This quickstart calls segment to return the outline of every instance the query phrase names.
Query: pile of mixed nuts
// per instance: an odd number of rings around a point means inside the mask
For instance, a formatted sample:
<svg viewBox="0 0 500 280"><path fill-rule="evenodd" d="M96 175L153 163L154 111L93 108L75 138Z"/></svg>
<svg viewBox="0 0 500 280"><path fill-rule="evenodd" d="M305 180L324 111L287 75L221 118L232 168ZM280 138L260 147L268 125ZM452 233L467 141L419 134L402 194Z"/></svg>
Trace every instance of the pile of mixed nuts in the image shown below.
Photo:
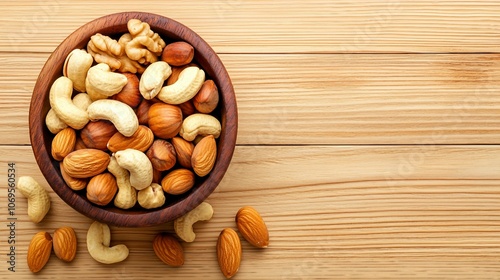
<svg viewBox="0 0 500 280"><path fill-rule="evenodd" d="M219 101L219 93L215 81L206 78L204 70L192 62L195 48L183 41L167 43L144 22L132 18L127 25L128 32L120 36L118 40L102 34L96 34L91 37L86 50L76 49L69 53L64 63L62 76L55 80L50 89L50 109L45 120L48 129L54 136L51 147L51 155L59 164L62 177L69 187L75 191L84 191L89 201L102 207L112 203L120 209L129 209L137 205L146 209L158 208L165 204L165 194L180 195L190 190L195 184L196 178L207 176L213 168L216 160L217 148L216 140L221 132L221 123L214 113ZM54 233L53 240L49 233L41 232L33 237L28 250L28 264L32 272L40 271L48 260L53 247L57 256L65 261L71 261L76 253L76 236L72 228L64 227ZM87 231L87 247L90 254L96 261L107 264L120 262L128 257L129 249L123 244L110 247L111 233L108 225L95 221ZM240 209L236 215L236 225L243 238L256 247L266 248L270 240L266 225L257 211L249 206ZM217 256L221 271L228 279L238 271L241 259L241 245L237 232L230 228L222 230L217 243ZM33 222L39 223L47 213L50 206L50 200L44 188L31 178L24 176L19 179L18 188L28 199L28 215ZM210 220L213 214L212 206L205 201L193 210L174 221L174 229L178 238L185 242L193 242L196 237L192 227L195 222ZM172 266L182 266L184 262L182 245L176 237L167 233L160 233L153 239L153 250L161 261Z"/></svg>

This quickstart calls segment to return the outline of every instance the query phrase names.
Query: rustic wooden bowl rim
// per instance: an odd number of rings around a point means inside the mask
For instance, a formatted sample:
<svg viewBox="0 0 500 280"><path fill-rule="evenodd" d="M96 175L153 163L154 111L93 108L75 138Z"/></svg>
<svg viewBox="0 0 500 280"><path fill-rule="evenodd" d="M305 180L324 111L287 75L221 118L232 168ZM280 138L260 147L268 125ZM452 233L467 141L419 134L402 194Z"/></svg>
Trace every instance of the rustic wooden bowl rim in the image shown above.
<svg viewBox="0 0 500 280"><path fill-rule="evenodd" d="M117 226L132 227L140 227L157 225L171 221L193 209L207 198L216 188L222 179L228 167L234 151L237 132L237 110L234 90L229 76L221 60L213 50L200 36L184 25L172 19L156 14L140 12L122 12L101 17L85 24L68 36L56 49L47 60L40 73L34 88L29 111L29 122L30 138L35 159L42 173L53 190L66 203L79 212L94 220ZM149 23L152 30L174 41L183 40L194 46L197 61L218 86L220 95L221 121L223 130L219 138L217 160L212 172L205 178L203 182L182 199L167 207L148 211L142 210L134 211L122 210L114 207L102 208L91 203L79 194L68 187L63 180L58 167L59 163L51 158L50 151L50 144L53 136L45 126L45 117L49 109L48 98L50 87L54 80L62 75L62 65L66 56L75 48L84 48L90 37L96 33L111 34L123 33L126 29L127 20L136 18Z"/></svg>

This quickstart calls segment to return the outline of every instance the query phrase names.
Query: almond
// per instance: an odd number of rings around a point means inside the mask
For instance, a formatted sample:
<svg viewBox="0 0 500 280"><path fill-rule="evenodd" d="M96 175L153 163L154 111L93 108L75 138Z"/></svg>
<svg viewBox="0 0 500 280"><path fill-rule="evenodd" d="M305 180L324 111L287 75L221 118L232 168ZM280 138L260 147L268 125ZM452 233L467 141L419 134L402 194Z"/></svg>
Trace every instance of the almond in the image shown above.
<svg viewBox="0 0 500 280"><path fill-rule="evenodd" d="M53 158L58 161L62 161L69 153L73 151L76 143L76 133L74 129L69 127L62 130L56 134L52 141L51 149L51 153Z"/></svg>
<svg viewBox="0 0 500 280"><path fill-rule="evenodd" d="M212 134L204 137L194 148L192 155L191 162L194 171L198 176L203 177L209 174L213 167L215 163L217 152L217 148L216 144L215 139Z"/></svg>
<svg viewBox="0 0 500 280"><path fill-rule="evenodd" d="M162 103L154 103L150 108L148 114L148 123L151 130L153 131L154 135L160 138L167 139L175 137L181 129L183 119L182 112L178 106Z"/></svg>
<svg viewBox="0 0 500 280"><path fill-rule="evenodd" d="M216 250L217 252L217 257L220 269L224 276L229 279L236 274L239 269L242 254L242 250L240 240L237 234L234 230L230 228L225 228L220 234L218 238Z"/></svg>
<svg viewBox="0 0 500 280"><path fill-rule="evenodd" d="M213 80L206 80L203 84L201 88L192 100L193 104L197 111L201 113L211 113L217 107L219 100L219 95L217 87Z"/></svg>
<svg viewBox="0 0 500 280"><path fill-rule="evenodd" d="M113 199L118 190L117 183L115 178L112 174L108 173L102 173L91 178L87 186L87 198L93 203L99 205L104 206L110 203Z"/></svg>
<svg viewBox="0 0 500 280"><path fill-rule="evenodd" d="M71 189L76 191L84 189L87 185L88 183L88 179L86 178L74 178L68 175L63 167L63 163L61 161L60 166L61 174L63 178L63 179L66 183Z"/></svg>
<svg viewBox="0 0 500 280"><path fill-rule="evenodd" d="M109 154L97 149L82 149L80 150L74 151L69 154L64 158L63 163L63 167L68 175L75 178L87 178L92 177L101 173L106 170L108 163L109 165L110 158Z"/></svg>
<svg viewBox="0 0 500 280"><path fill-rule="evenodd" d="M176 267L181 267L184 263L184 258L183 249L179 241L174 237L166 233L160 233L153 239L153 249L157 257L163 262L168 265Z"/></svg>
<svg viewBox="0 0 500 280"><path fill-rule="evenodd" d="M165 46L162 53L161 59L166 62L170 65L175 66L180 66L188 64L191 62L194 56L194 47L189 44L185 42L180 41L178 42L171 43Z"/></svg>
<svg viewBox="0 0 500 280"><path fill-rule="evenodd" d="M191 168L191 159L194 148L194 144L191 142L185 140L181 137L174 137L171 141L175 149L177 157L177 161L182 167L187 168Z"/></svg>
<svg viewBox="0 0 500 280"><path fill-rule="evenodd" d="M128 81L126 85L122 89L120 92L112 96L112 100L113 99L120 101L128 105L133 108L137 107L141 102L142 96L139 90L139 79L136 74L128 73L121 73L125 75Z"/></svg>
<svg viewBox="0 0 500 280"><path fill-rule="evenodd" d="M240 208L236 215L235 220L239 231L246 241L256 247L260 248L264 248L268 247L269 243L269 235L267 227L265 223L260 215L254 208L249 206L244 207Z"/></svg>
<svg viewBox="0 0 500 280"><path fill-rule="evenodd" d="M53 240L49 233L45 232L39 232L33 236L29 245L27 255L27 263L30 270L34 273L38 272L45 266L49 259L51 254Z"/></svg>
<svg viewBox="0 0 500 280"><path fill-rule="evenodd" d="M166 193L174 195L179 195L188 191L194 186L195 182L195 176L193 172L187 169L181 168L172 171L166 175L163 179L161 183L163 189Z"/></svg>
<svg viewBox="0 0 500 280"><path fill-rule="evenodd" d="M98 149L103 151L107 151L107 144L109 140L117 131L115 127L111 122L103 120L98 121L90 122L81 130L80 135L86 147L89 148Z"/></svg>
<svg viewBox="0 0 500 280"><path fill-rule="evenodd" d="M66 226L57 229L54 233L53 242L53 248L55 253L58 258L66 262L71 262L75 258L77 249L77 239L76 234L73 228Z"/></svg>
<svg viewBox="0 0 500 280"><path fill-rule="evenodd" d="M107 144L107 148L112 152L116 152L122 150L128 149L129 148L139 150L145 152L152 145L154 138L153 132L146 126L140 125L136 131L132 136L128 137L124 136L120 132L116 132L109 140Z"/></svg>
<svg viewBox="0 0 500 280"><path fill-rule="evenodd" d="M156 139L146 153L152 164L154 169L156 169L159 171L163 171L171 169L175 165L176 161L176 152L172 144L165 140L161 139Z"/></svg>

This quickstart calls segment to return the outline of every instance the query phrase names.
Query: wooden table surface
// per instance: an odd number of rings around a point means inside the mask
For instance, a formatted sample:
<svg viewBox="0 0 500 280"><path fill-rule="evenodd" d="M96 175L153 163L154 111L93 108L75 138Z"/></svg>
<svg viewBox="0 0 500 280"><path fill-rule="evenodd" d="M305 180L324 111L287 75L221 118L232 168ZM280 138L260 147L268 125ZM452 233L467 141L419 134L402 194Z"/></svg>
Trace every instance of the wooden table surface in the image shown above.
<svg viewBox="0 0 500 280"><path fill-rule="evenodd" d="M243 261L235 279L499 279L500 270L500 2L496 0L456 1L364 0L269 1L219 0L185 1L103 1L19 0L0 3L0 171L0 279L157 279L223 279L216 260L215 245L219 232L226 227L235 227L233 216L241 206L252 205L262 213L270 231L270 247L264 250L255 249L243 241ZM85 245L86 231L92 221L69 207L51 191L52 208L43 222L36 225L28 220L26 200L18 193L15 211L15 272L8 271L9 235L7 177L8 163L15 163L17 176L33 175L47 190L51 190L36 165L29 142L28 119L29 102L37 76L48 56L67 35L86 22L109 13L133 10L157 13L180 21L201 35L219 54L233 80L239 109L239 129L237 145L229 170L219 187L208 199L216 211L211 222L196 224L197 241L184 245L186 262L182 268L169 268L153 254L151 241L159 231L172 231L172 224L146 228L112 228L112 244L124 243L130 248L127 261L112 265L99 264L89 256ZM26 254L30 239L38 231L52 231L64 225L74 226L79 240L77 258L67 265L53 255L44 269L35 276L27 269Z"/></svg>

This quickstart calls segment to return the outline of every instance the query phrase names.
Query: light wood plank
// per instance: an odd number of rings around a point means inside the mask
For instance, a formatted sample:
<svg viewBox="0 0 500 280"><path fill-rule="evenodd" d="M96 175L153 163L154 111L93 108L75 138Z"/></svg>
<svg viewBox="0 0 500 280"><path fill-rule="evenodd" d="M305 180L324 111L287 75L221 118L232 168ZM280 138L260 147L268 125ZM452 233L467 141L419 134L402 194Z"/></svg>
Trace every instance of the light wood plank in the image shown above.
<svg viewBox="0 0 500 280"><path fill-rule="evenodd" d="M209 0L190 2L176 0L163 4L150 0L138 3L118 1L80 1L41 0L37 2L23 0L14 2L2 1L0 12L0 51L51 51L71 32L88 21L110 13L132 10L151 11L180 21L198 33L219 52L229 53L340 52L497 52L500 41L500 2L493 0L469 1L413 1L409 0L369 1L333 1L327 0L305 1L253 1L231 0Z"/></svg>
<svg viewBox="0 0 500 280"><path fill-rule="evenodd" d="M211 222L196 224L197 240L191 244L185 244L186 262L184 267L177 269L167 268L152 254L151 239L161 230L172 231L171 224L145 229L112 228L114 244L125 243L132 252L126 262L108 266L95 263L86 252L85 233L91 220L73 211L51 192L52 210L42 224L34 225L26 219L26 200L19 196L16 203L16 250L18 258L16 275L6 273L6 263L2 260L2 275L25 279L49 277L138 278L166 276L170 279L184 279L198 274L208 279L220 279L214 248L218 234L224 227L234 227L234 214L242 205L252 205L260 211L270 229L271 245L267 250L256 250L243 241L243 263L235 279L316 279L349 278L378 279L490 279L499 275L500 231L500 146L468 146L426 147L410 146L268 147L237 147L234 158L226 176L219 187L208 199L216 211ZM43 229L50 232L63 225L75 226L79 240L79 250L76 260L68 265L53 256L40 275L34 276L27 270L25 260L27 246L32 235ZM32 175L49 189L37 168L29 147L5 147L0 147L0 178L6 178L6 162L16 161L17 176ZM5 253L7 232L3 224L0 248ZM0 192L1 205L6 205L6 188ZM6 211L1 211L0 219L6 223Z"/></svg>
<svg viewBox="0 0 500 280"><path fill-rule="evenodd" d="M492 144L499 143L500 135L500 62L498 55L488 54L448 55L370 54L348 55L339 54L321 55L262 55L224 54L220 56L226 65L236 90L239 114L238 144ZM29 144L28 119L29 101L37 76L49 54L28 54L12 56L0 53L0 61L4 66L0 71L0 87L4 91L0 108L0 144Z"/></svg>

